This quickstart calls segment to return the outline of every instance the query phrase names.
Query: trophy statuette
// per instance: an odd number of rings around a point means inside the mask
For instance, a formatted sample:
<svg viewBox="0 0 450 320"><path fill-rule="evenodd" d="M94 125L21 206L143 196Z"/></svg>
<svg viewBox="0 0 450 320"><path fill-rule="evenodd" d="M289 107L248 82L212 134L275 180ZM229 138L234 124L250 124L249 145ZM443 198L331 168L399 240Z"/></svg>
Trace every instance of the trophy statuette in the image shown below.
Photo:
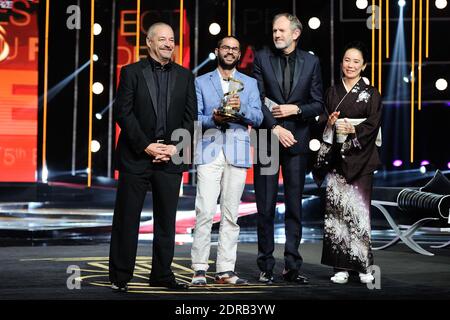
<svg viewBox="0 0 450 320"><path fill-rule="evenodd" d="M231 82L230 83L229 88L229 92L225 93L223 97L221 102L221 106L217 109L217 113L226 119L227 122L233 122L241 119L242 117L232 106L228 104L228 99L233 96L244 90L244 86L243 82L236 79L230 77L227 81Z"/></svg>

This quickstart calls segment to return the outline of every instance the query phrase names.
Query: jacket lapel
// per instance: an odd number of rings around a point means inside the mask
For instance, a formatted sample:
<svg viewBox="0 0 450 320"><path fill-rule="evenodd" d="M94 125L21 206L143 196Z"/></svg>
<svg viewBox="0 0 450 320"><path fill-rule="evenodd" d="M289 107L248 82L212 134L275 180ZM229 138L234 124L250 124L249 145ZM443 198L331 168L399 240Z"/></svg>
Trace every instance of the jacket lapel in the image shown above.
<svg viewBox="0 0 450 320"><path fill-rule="evenodd" d="M222 99L224 94L222 88L222 86L220 80L219 75L217 70L214 71L210 73L210 79L220 99Z"/></svg>
<svg viewBox="0 0 450 320"><path fill-rule="evenodd" d="M273 55L270 55L270 62L272 66L276 79L280 89L281 94L283 95L283 91L282 84L283 83L282 76L280 60L277 56Z"/></svg>
<svg viewBox="0 0 450 320"><path fill-rule="evenodd" d="M151 99L153 108L155 112L156 116L158 114L157 111L156 89L156 85L154 79L152 68L150 63L148 63L146 67L142 70Z"/></svg>
<svg viewBox="0 0 450 320"><path fill-rule="evenodd" d="M178 68L176 68L173 64L172 66L172 70L169 72L168 77L168 88L167 107L167 115L169 115L170 104L171 102L171 98L174 93L174 89L178 78Z"/></svg>
<svg viewBox="0 0 450 320"><path fill-rule="evenodd" d="M290 98L295 89L298 84L304 65L304 59L300 52L301 51L297 51L296 56L296 60L293 79L293 84L290 92L289 97Z"/></svg>

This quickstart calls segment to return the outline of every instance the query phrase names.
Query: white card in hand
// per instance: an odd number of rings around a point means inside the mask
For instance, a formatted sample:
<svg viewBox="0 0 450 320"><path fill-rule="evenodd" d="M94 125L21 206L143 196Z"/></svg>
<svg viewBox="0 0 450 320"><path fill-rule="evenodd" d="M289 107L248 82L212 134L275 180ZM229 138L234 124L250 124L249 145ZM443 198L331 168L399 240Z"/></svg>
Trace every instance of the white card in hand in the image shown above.
<svg viewBox="0 0 450 320"><path fill-rule="evenodd" d="M278 106L278 104L272 100L266 97L265 98L264 102L267 107L271 112L273 108L273 107Z"/></svg>

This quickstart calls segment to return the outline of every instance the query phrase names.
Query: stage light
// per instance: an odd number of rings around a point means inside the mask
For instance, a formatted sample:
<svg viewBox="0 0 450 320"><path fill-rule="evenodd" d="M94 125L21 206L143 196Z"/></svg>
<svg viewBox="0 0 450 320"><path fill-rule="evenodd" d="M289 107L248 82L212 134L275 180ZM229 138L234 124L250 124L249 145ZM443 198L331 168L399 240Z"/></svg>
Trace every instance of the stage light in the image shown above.
<svg viewBox="0 0 450 320"><path fill-rule="evenodd" d="M93 60L94 62L98 61L98 55L96 54L93 55Z"/></svg>
<svg viewBox="0 0 450 320"><path fill-rule="evenodd" d="M357 8L362 10L367 8L368 4L368 0L357 0L356 3Z"/></svg>
<svg viewBox="0 0 450 320"><path fill-rule="evenodd" d="M405 83L409 83L409 78L405 76L404 78L403 76L403 80Z"/></svg>
<svg viewBox="0 0 450 320"><path fill-rule="evenodd" d="M220 33L221 29L220 25L217 23L211 23L209 27L209 31L212 35L216 35Z"/></svg>
<svg viewBox="0 0 450 320"><path fill-rule="evenodd" d="M309 145L310 150L315 152L316 150L317 152L320 148L320 144L319 140L315 139L311 139L313 140L310 140Z"/></svg>
<svg viewBox="0 0 450 320"><path fill-rule="evenodd" d="M313 51L309 51L310 54L315 55L315 53Z"/></svg>
<svg viewBox="0 0 450 320"><path fill-rule="evenodd" d="M42 173L42 181L43 183L47 183L48 181L48 170L46 164L43 168Z"/></svg>
<svg viewBox="0 0 450 320"><path fill-rule="evenodd" d="M448 84L446 80L442 78L438 79L435 83L436 88L440 91L443 91L447 89Z"/></svg>
<svg viewBox="0 0 450 320"><path fill-rule="evenodd" d="M102 32L102 28L100 24L96 23L94 25L94 31L93 29L94 35L98 35Z"/></svg>
<svg viewBox="0 0 450 320"><path fill-rule="evenodd" d="M421 172L419 173L425 174L426 172L427 171L425 166L421 166L419 170Z"/></svg>
<svg viewBox="0 0 450 320"><path fill-rule="evenodd" d="M321 23L320 19L316 17L312 17L311 19L310 17L308 24L310 28L314 30L319 28L321 24Z"/></svg>
<svg viewBox="0 0 450 320"><path fill-rule="evenodd" d="M100 113L96 113L95 117L99 120L103 119L102 118L102 114Z"/></svg>
<svg viewBox="0 0 450 320"><path fill-rule="evenodd" d="M92 89L94 94L98 94L97 95L102 93L104 89L103 85L99 82L95 82L93 85Z"/></svg>
<svg viewBox="0 0 450 320"><path fill-rule="evenodd" d="M450 169L450 162L448 162L447 165L448 169Z"/></svg>
<svg viewBox="0 0 450 320"><path fill-rule="evenodd" d="M423 166L429 165L431 163L427 160L423 160L423 162L422 160L420 165Z"/></svg>
<svg viewBox="0 0 450 320"><path fill-rule="evenodd" d="M444 9L447 5L447 0L436 0L435 2L435 6L439 9Z"/></svg>
<svg viewBox="0 0 450 320"><path fill-rule="evenodd" d="M399 0L398 3L398 4L400 7L404 7L406 5L406 1L404 0Z"/></svg>
<svg viewBox="0 0 450 320"><path fill-rule="evenodd" d="M94 153L99 151L100 149L100 143L96 140L92 140L91 143L91 152L95 152Z"/></svg>
<svg viewBox="0 0 450 320"><path fill-rule="evenodd" d="M192 72L196 75L199 70L211 61L216 59L216 55L215 54L211 52L206 59L193 69Z"/></svg>
<svg viewBox="0 0 450 320"><path fill-rule="evenodd" d="M402 166L403 163L402 160L395 160L394 162L393 160L393 165L394 167L398 167Z"/></svg>

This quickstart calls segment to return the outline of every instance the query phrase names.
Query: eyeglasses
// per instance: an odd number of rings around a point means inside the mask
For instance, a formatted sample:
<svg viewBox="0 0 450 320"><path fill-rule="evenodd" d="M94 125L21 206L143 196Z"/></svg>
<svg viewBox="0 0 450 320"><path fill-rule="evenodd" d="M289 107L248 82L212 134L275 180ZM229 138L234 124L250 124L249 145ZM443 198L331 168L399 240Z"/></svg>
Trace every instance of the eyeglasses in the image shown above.
<svg viewBox="0 0 450 320"><path fill-rule="evenodd" d="M220 49L226 51L230 51L230 50L234 53L239 53L240 51L239 47L231 47L227 45L222 45L221 44Z"/></svg>

